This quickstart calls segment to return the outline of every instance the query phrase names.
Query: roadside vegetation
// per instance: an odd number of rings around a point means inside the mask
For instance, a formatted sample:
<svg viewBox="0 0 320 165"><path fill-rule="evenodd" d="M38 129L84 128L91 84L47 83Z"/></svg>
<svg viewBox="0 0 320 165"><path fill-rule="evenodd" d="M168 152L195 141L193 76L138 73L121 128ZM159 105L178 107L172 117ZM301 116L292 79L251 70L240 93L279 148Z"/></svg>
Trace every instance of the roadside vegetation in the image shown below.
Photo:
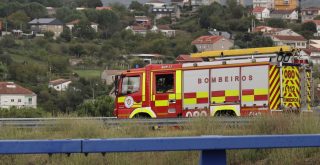
<svg viewBox="0 0 320 165"><path fill-rule="evenodd" d="M0 131L0 139L54 139L87 138L121 138L134 137L138 138L143 137L167 137L190 136L215 135L261 135L284 134L316 134L320 133L320 122L317 115L311 114L303 114L299 115L293 114L279 114L277 115L253 118L252 123L241 125L227 125L219 122L217 118L201 118L179 129L170 127L156 130L149 129L145 126L133 123L119 126L105 126L102 122L81 120L74 122L62 121L56 125L45 128L13 129L9 127L3 127ZM86 156L78 154L72 154L69 158L66 154L47 156L49 155L0 155L0 161L4 164L93 164L123 164L170 164L174 165L179 164L198 164L199 152L194 151L190 152L161 152L139 153L108 153L104 156L101 154L90 154ZM320 164L320 148L305 148L295 149L271 149L233 150L227 151L228 164L277 164L275 165L290 164L296 165L303 164Z"/></svg>

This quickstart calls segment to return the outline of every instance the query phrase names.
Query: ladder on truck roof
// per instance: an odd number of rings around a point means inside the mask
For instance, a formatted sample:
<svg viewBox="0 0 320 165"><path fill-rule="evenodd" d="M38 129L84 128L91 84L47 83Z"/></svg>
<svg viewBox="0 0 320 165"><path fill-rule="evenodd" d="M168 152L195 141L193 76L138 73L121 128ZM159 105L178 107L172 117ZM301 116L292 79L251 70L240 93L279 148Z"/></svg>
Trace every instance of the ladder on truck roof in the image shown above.
<svg viewBox="0 0 320 165"><path fill-rule="evenodd" d="M196 58L205 58L224 59L245 58L252 57L263 57L278 56L276 55L280 52L286 53L293 52L296 50L289 46L277 46L275 47L269 47L257 48L239 49L227 50L207 51L199 53L195 53L191 54L191 57Z"/></svg>

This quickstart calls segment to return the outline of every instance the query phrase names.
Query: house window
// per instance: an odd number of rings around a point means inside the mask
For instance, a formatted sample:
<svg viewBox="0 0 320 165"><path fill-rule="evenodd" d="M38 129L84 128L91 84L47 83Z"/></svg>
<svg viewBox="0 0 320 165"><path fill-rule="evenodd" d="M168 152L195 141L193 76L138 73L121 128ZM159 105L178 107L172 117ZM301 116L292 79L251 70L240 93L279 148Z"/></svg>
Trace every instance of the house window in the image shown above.
<svg viewBox="0 0 320 165"><path fill-rule="evenodd" d="M11 102L14 102L14 99L11 99Z"/></svg>
<svg viewBox="0 0 320 165"><path fill-rule="evenodd" d="M297 42L297 46L300 46L300 42Z"/></svg>
<svg viewBox="0 0 320 165"><path fill-rule="evenodd" d="M32 98L28 98L28 103L31 104L32 104Z"/></svg>
<svg viewBox="0 0 320 165"><path fill-rule="evenodd" d="M302 46L305 46L305 43L302 43Z"/></svg>
<svg viewBox="0 0 320 165"><path fill-rule="evenodd" d="M18 99L19 104L21 101L21 99Z"/></svg>
<svg viewBox="0 0 320 165"><path fill-rule="evenodd" d="M289 4L289 0L284 0L284 4L287 5Z"/></svg>
<svg viewBox="0 0 320 165"><path fill-rule="evenodd" d="M174 75L172 74L161 74L156 76L156 93L173 93L174 91Z"/></svg>

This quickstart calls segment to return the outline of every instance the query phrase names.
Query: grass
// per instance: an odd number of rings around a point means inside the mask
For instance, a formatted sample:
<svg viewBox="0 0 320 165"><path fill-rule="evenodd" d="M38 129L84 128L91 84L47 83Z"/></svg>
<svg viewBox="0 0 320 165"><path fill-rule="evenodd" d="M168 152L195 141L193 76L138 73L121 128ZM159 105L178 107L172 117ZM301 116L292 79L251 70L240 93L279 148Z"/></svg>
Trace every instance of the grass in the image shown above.
<svg viewBox="0 0 320 165"><path fill-rule="evenodd" d="M299 115L283 114L285 115L269 116L258 118L254 118L253 122L248 125L236 126L227 125L220 123L214 118L201 118L187 125L182 129L177 129L169 127L158 130L147 129L146 127L134 123L127 125L112 127L105 126L102 122L94 121L76 121L78 122L62 121L53 127L26 129L14 129L7 127L0 128L0 139L59 139L82 138L114 138L137 137L165 137L188 136L213 135L242 135L285 134L315 134L320 133L320 121L317 115L311 114ZM154 164L159 165L164 164L175 165L180 164L187 165L198 164L199 152L191 151L193 152L186 151L184 152L159 152L137 153L110 153L103 156L100 154L89 154L87 157L81 154L73 154L69 157L63 154L54 155L50 157L46 155L4 155L0 156L0 160L1 164L92 164L140 164ZM281 149L237 150L227 151L228 156L228 164L292 164L320 164L320 149L316 148L302 148L300 149Z"/></svg>
<svg viewBox="0 0 320 165"><path fill-rule="evenodd" d="M73 70L73 72L77 73L79 76L87 79L96 78L100 78L101 76L102 71L100 70Z"/></svg>

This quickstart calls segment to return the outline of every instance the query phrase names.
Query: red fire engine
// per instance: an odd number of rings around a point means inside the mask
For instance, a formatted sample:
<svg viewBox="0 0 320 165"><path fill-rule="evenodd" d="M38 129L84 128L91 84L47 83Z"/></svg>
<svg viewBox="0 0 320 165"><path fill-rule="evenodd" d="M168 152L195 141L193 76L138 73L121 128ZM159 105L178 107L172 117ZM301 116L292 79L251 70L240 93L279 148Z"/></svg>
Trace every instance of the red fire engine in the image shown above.
<svg viewBox="0 0 320 165"><path fill-rule="evenodd" d="M272 112L289 110L298 112L303 111L311 112L312 86L311 65L309 65L309 61L298 56L298 51L287 46L280 47L272 47L232 50L214 51L192 54L192 57L200 57L206 60L206 62L189 63L181 64L152 64L142 68L129 70L116 77L116 92L115 109L114 114L119 118L136 118L134 117L155 118L191 117L206 116L249 116Z"/></svg>

